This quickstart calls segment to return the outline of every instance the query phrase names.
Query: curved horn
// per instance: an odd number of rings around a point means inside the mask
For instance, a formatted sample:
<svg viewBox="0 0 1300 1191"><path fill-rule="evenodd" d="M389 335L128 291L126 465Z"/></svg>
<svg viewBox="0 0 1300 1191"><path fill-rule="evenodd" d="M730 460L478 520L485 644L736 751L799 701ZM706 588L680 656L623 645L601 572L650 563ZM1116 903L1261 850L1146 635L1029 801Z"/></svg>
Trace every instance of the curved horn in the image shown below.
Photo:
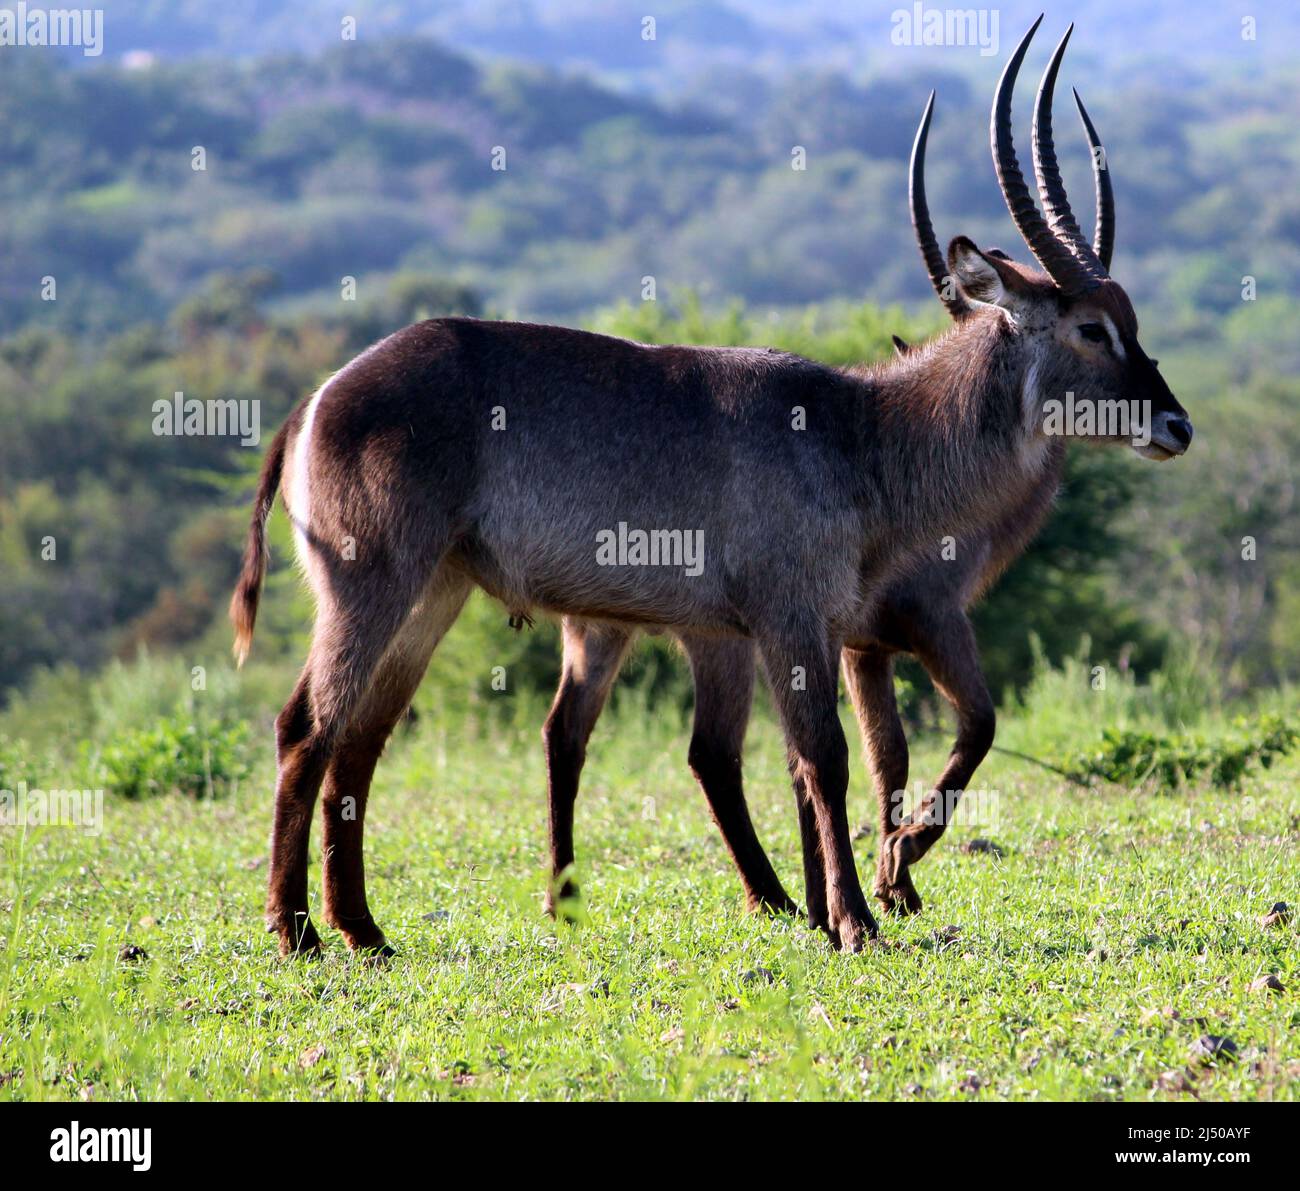
<svg viewBox="0 0 1300 1191"><path fill-rule="evenodd" d="M1072 212L1059 170L1052 134L1052 107L1056 77L1073 29L1071 25L1057 46L1042 77L1037 95L1033 120L1032 153L1044 215L1053 234L1066 247L1081 266L1091 284L1096 284L1106 277L1106 271L1091 246L1084 237Z"/></svg>
<svg viewBox="0 0 1300 1191"><path fill-rule="evenodd" d="M1011 99L1019 69L1030 41L1043 19L1041 14L1023 38L1006 65L996 91L990 126L990 133L995 168L1002 193L1014 222L1034 255L1059 287L1069 293L1077 293L1096 284L1064 244L1058 240L1038 210L1023 178L1014 149L1011 127Z"/></svg>
<svg viewBox="0 0 1300 1191"><path fill-rule="evenodd" d="M1096 217L1093 242L1093 249L1104 268L1109 272L1114 243L1115 223L1114 199L1110 173L1101 141L1076 89L1072 89L1076 105L1086 133L1090 148L1095 189Z"/></svg>
<svg viewBox="0 0 1300 1191"><path fill-rule="evenodd" d="M914 233L933 286L941 301L954 319L959 320L967 315L971 308L951 283L946 262L937 242L928 210L924 179L924 161L935 97L933 89L930 93L914 142L909 167L909 205Z"/></svg>

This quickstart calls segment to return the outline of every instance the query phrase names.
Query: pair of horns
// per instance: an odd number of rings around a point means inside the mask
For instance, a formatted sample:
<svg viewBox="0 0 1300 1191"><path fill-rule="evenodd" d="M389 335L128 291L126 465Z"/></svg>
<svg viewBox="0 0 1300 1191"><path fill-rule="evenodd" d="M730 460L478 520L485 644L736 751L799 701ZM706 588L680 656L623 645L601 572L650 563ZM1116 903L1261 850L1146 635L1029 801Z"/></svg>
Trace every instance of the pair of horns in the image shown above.
<svg viewBox="0 0 1300 1191"><path fill-rule="evenodd" d="M1036 99L1032 140L1033 159L1043 213L1039 211L1021 172L1012 141L1011 102L1017 75L1027 49L1043 18L1041 14L1020 42L1004 69L995 95L990 128L993 157L1000 188L1016 226L1040 264L1062 291L1071 297L1098 287L1107 277L1114 243L1114 209L1112 185L1096 130L1076 90L1074 96L1091 152L1096 201L1096 221L1092 245L1085 240L1073 215L1058 168L1052 133L1052 104L1059 67L1073 29L1071 25L1054 52L1041 81ZM924 160L935 96L932 90L921 120L911 156L909 197L914 229L931 281L953 318L963 318L971 308L948 284L946 262L936 240L925 197Z"/></svg>

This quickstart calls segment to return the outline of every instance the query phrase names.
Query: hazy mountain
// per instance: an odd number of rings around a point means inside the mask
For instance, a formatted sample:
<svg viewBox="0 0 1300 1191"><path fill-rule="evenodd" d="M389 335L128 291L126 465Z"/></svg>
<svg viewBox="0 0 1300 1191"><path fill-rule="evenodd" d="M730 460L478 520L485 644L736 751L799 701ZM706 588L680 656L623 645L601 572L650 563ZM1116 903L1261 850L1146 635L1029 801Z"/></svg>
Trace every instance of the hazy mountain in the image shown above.
<svg viewBox="0 0 1300 1191"><path fill-rule="evenodd" d="M1137 62L1164 62L1164 82L1190 81L1200 69L1252 71L1260 64L1292 60L1300 43L1300 6L1225 0L1083 0L1045 5L1043 0L1007 0L992 8L832 0L657 0L501 0L271 0L115 0L105 15L105 54L113 58L142 50L168 56L196 54L241 57L324 48L342 39L344 18L355 18L357 38L376 39L396 33L422 33L476 54L592 71L633 86L658 88L729 65L778 72L822 66L846 71L912 69L919 63L961 71L974 68L982 56L1003 56L1036 15L1046 7L1045 35L1054 40L1072 20L1079 29L1077 52L1111 75L1133 70ZM919 9L922 33L932 20L974 13L979 46L898 44L914 40ZM653 16L653 40L644 21Z"/></svg>

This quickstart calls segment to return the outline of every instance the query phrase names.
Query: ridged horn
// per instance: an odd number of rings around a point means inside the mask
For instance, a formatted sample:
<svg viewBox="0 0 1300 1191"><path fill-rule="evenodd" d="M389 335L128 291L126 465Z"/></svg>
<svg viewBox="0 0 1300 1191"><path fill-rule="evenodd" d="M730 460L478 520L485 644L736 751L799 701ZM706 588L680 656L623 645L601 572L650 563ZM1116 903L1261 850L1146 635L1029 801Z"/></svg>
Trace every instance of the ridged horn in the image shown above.
<svg viewBox="0 0 1300 1191"><path fill-rule="evenodd" d="M954 319L959 321L970 313L971 307L957 291L949 276L945 258L937 242L927 204L924 179L924 164L929 131L935 99L935 91L931 90L916 135L911 155L909 170L909 205L914 233L931 282L942 303Z"/></svg>
<svg viewBox="0 0 1300 1191"><path fill-rule="evenodd" d="M1091 156L1095 191L1096 217L1093 241L1093 249L1102 265L1109 274L1114 244L1115 224L1114 198L1109 166L1101 141L1076 89L1072 89L1076 105L1087 136Z"/></svg>
<svg viewBox="0 0 1300 1191"><path fill-rule="evenodd" d="M1056 284L1067 294L1076 294L1095 287L1098 282L1078 261L1067 246L1057 238L1037 208L1025 182L1014 149L1011 126L1011 101L1018 72L1029 44L1043 18L1041 14L1022 39L1005 67L996 91L990 124L990 137L995 168L1002 193L1014 222L1033 254Z"/></svg>
<svg viewBox="0 0 1300 1191"><path fill-rule="evenodd" d="M1052 126L1052 109L1055 85L1062 59L1073 30L1071 24L1057 46L1042 77L1036 98L1032 129L1032 154L1043 211L1048 226L1057 239L1068 249L1094 285L1106 277L1106 271L1092 247L1084 237L1072 212L1060 172L1054 146Z"/></svg>

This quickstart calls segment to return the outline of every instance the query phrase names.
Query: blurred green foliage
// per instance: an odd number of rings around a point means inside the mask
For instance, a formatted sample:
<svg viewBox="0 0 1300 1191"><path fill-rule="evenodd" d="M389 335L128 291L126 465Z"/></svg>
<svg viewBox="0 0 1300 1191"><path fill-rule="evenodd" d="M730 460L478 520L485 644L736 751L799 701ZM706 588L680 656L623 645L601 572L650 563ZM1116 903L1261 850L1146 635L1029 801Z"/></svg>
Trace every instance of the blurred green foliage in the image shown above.
<svg viewBox="0 0 1300 1191"><path fill-rule="evenodd" d="M994 184L984 130L992 61L974 78L963 61L919 54L849 72L813 66L779 72L743 65L659 92L622 88L541 65L471 58L424 37L375 37L394 9L366 17L366 35L307 56L269 52L289 41L297 16L230 14L235 30L208 28L206 42L236 49L237 57L67 63L47 54L10 55L0 93L0 193L7 215L0 227L0 333L31 325L117 331L144 318L161 319L216 272L270 271L278 302L336 302L342 276L382 289L382 276L409 269L469 283L493 308L530 317L572 319L619 296L636 301L645 275L668 287L695 287L712 303L736 295L752 306L832 300L919 301L929 297L907 224L905 164L915 122L931 86L941 98L930 146L928 190L941 240L959 231L1023 257ZM1241 309L1243 277L1255 277L1261 301L1300 293L1300 196L1292 184L1299 99L1289 77L1273 68L1170 86L1170 71L1118 70L1086 95L1113 164L1118 207L1118 271L1150 326L1157 312L1164 335L1193 343L1205 323L1244 316L1262 337L1270 328ZM1062 116L1062 166L1083 225L1090 225L1088 155ZM148 41L185 40L186 17L146 20L116 16L115 38L138 26ZM520 53L542 52L566 21L563 15L516 43ZM692 25L681 11L666 21L664 52L679 50ZM742 30L723 27L709 34L713 48L736 50ZM518 13L499 12L492 23L498 53L511 51L504 30ZM41 301L41 278L58 280L58 301ZM583 33L608 26L609 13L591 13ZM1090 51L1112 28L1090 22ZM792 169L794 146L805 150L804 169ZM196 146L206 153L205 169L192 169ZM1139 19L1129 12L1110 23L1125 28ZM327 40L332 13L315 30Z"/></svg>
<svg viewBox="0 0 1300 1191"><path fill-rule="evenodd" d="M168 718L115 739L102 749L91 768L93 782L121 797L137 798L161 794L178 794L195 798L215 798L227 793L250 769L248 724L244 722L223 726L204 723L193 714Z"/></svg>
<svg viewBox="0 0 1300 1191"><path fill-rule="evenodd" d="M1065 763L1068 771L1078 780L1097 778L1130 787L1149 783L1164 791L1181 789L1204 777L1217 789L1236 789L1255 768L1270 769L1275 761L1291 752L1300 741L1300 732L1279 715L1267 715L1257 720L1236 717L1228 733L1217 739L1110 728L1104 730L1099 748L1077 754Z"/></svg>
<svg viewBox="0 0 1300 1191"><path fill-rule="evenodd" d="M0 735L0 791L16 792L20 783L25 783L30 786L37 785L40 779L37 767L33 760L30 752L24 743L11 740Z"/></svg>

